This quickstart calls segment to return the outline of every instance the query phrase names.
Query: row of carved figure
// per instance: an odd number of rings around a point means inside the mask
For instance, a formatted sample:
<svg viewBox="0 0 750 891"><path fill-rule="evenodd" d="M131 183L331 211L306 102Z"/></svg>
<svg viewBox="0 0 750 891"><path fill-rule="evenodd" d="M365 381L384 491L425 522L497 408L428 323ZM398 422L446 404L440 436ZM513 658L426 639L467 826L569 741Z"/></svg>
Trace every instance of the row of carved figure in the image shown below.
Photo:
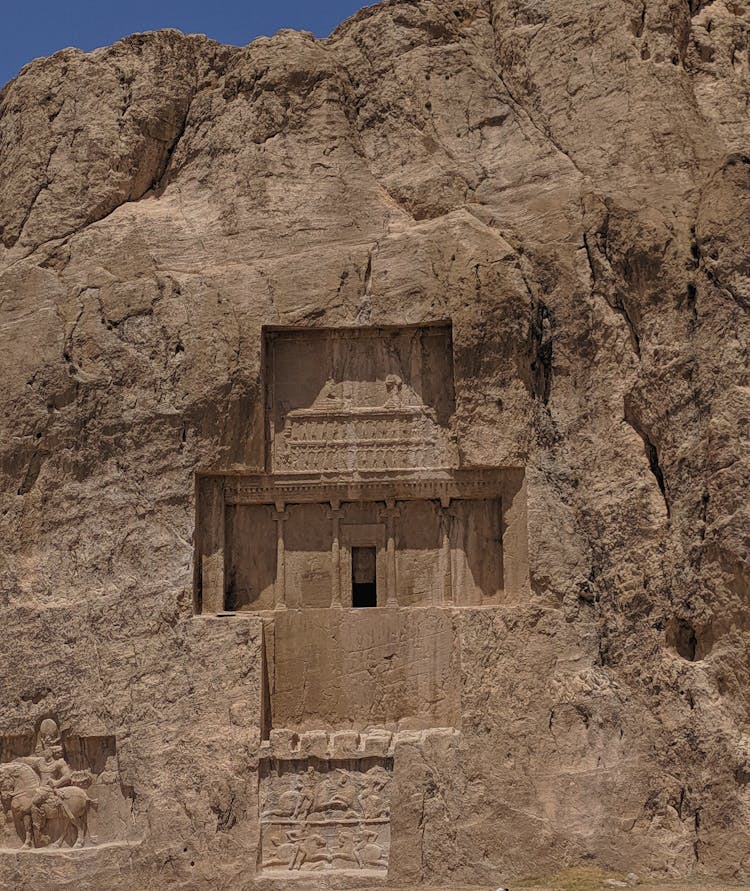
<svg viewBox="0 0 750 891"><path fill-rule="evenodd" d="M82 848L88 837L88 811L97 804L85 791L94 779L88 771L73 771L64 757L58 727L52 719L46 719L41 723L34 755L18 758L0 765L0 799L5 820L10 815L15 825L22 828L24 848L52 846L60 847L66 839L73 839L73 847Z"/></svg>
<svg viewBox="0 0 750 891"><path fill-rule="evenodd" d="M335 838L328 838L321 832L313 828L305 827L285 829L275 828L264 835L262 864L264 868L284 868L290 870L347 869L385 869L387 865L387 844L383 843L377 828L361 825L354 827L336 827Z"/></svg>
<svg viewBox="0 0 750 891"><path fill-rule="evenodd" d="M376 444L411 445L427 442L433 444L437 438L430 424L430 419L425 415L421 414L415 417L410 416L402 420L397 416L392 419L386 415L381 418L346 418L334 419L330 418L316 419L289 416L282 432L284 438L300 444L328 443L334 441Z"/></svg>
<svg viewBox="0 0 750 891"><path fill-rule="evenodd" d="M265 800L261 818L267 821L290 820L304 823L309 820L330 818L334 821L354 819L374 820L387 819L389 815L388 794L390 775L384 767L377 765L364 772L336 768L320 773L312 766L308 767L306 773L294 773L290 775L270 775L264 784Z"/></svg>
<svg viewBox="0 0 750 891"><path fill-rule="evenodd" d="M345 444L315 445L304 448L300 447L286 451L277 450L275 470L334 470L408 468L430 467L435 465L442 456L437 450L423 447L394 447L378 445L368 445L355 442Z"/></svg>

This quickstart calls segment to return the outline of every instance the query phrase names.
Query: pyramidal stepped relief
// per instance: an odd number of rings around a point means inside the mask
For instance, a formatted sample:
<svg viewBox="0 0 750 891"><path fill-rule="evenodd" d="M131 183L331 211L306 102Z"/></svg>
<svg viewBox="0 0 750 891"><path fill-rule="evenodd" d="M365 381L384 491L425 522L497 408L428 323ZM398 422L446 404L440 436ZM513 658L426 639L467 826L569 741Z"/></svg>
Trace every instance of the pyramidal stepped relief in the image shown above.
<svg viewBox="0 0 750 891"><path fill-rule="evenodd" d="M717 891L721 881L750 882L748 480L750 252L750 3L647 0L643 3L386 0L363 9L325 38L288 30L236 47L172 30L137 34L88 54L72 48L33 62L0 91L0 888L24 889L312 891L514 887L531 875L547 891L564 867L620 882L628 877Z"/></svg>

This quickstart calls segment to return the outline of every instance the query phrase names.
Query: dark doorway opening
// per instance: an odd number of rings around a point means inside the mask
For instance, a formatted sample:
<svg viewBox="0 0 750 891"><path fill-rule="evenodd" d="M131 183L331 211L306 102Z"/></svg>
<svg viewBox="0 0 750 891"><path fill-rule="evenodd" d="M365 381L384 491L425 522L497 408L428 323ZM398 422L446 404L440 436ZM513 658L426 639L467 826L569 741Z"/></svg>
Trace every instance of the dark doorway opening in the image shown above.
<svg viewBox="0 0 750 891"><path fill-rule="evenodd" d="M352 607L357 608L368 608L377 606L376 561L376 547L352 547Z"/></svg>

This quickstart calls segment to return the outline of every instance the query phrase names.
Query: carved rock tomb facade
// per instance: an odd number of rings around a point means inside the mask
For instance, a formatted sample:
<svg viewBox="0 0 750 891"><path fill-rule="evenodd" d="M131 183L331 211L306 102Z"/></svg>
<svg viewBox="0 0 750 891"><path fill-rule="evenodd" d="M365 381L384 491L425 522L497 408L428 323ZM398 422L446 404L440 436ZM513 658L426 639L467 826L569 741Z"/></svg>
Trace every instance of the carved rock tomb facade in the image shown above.
<svg viewBox="0 0 750 891"><path fill-rule="evenodd" d="M391 846L392 789L400 742L420 746L433 738L455 747L460 726L460 654L457 647L456 610L471 608L489 609L524 596L528 588L524 475L522 468L459 467L459 445L453 424L455 410L452 331L449 321L410 326L288 329L268 328L263 331L264 473L215 472L197 475L195 602L198 614L232 620L258 614L263 624L263 665L259 791L261 875L327 871L387 876Z"/></svg>
<svg viewBox="0 0 750 891"><path fill-rule="evenodd" d="M512 0L385 0L356 14L325 40L287 30L238 48L170 30L136 35L87 55L72 48L29 64L0 94L0 423L0 887L17 889L309 889L508 885L573 864L680 879L750 878L750 652L748 381L750 8L741 0L535 3Z"/></svg>

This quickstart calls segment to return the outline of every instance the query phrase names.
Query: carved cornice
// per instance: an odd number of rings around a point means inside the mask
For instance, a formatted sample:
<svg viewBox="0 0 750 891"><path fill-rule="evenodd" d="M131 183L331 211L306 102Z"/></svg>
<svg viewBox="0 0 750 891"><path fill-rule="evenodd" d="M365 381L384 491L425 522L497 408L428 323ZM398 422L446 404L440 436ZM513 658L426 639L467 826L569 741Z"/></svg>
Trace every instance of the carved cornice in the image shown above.
<svg viewBox="0 0 750 891"><path fill-rule="evenodd" d="M468 470L433 469L407 473L398 472L337 474L276 474L234 475L225 477L224 491L226 504L322 503L326 502L473 499L499 497L507 487L508 475L518 473L517 469L494 469Z"/></svg>

